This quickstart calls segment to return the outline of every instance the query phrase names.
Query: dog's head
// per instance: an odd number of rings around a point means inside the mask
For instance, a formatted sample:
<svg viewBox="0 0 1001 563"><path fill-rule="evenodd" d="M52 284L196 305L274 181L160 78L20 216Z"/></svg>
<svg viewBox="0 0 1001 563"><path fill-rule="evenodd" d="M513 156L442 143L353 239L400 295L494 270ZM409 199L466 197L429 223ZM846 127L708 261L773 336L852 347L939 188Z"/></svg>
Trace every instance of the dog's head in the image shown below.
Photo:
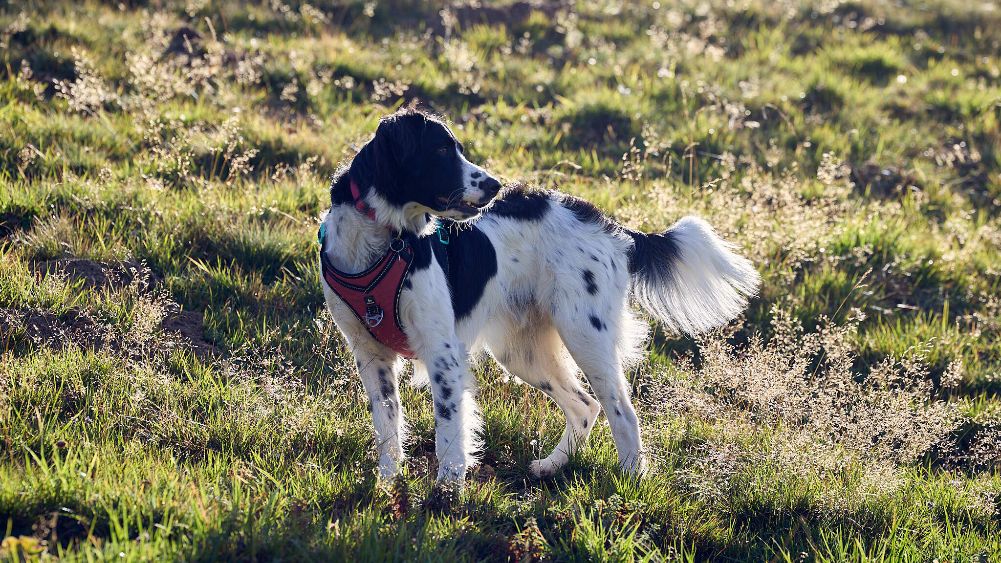
<svg viewBox="0 0 1001 563"><path fill-rule="evenodd" d="M480 167L468 161L463 154L463 147L445 123L436 117L414 109L406 109L382 118L373 139L365 145L352 162L351 173L359 182L374 189L377 204L390 206L406 215L427 213L460 221L474 218L490 203L500 190L501 183Z"/></svg>

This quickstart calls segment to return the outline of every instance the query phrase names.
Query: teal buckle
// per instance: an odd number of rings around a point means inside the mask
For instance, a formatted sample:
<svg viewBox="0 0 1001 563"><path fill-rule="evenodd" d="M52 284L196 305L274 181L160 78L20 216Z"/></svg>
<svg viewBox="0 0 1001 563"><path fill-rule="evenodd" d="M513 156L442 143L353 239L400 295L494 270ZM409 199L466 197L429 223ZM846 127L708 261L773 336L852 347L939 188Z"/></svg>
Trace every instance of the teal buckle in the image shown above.
<svg viewBox="0 0 1001 563"><path fill-rule="evenodd" d="M322 246L325 239L326 229L326 224L321 222L318 232L318 243Z"/></svg>
<svg viewBox="0 0 1001 563"><path fill-rule="evenodd" d="M447 231L445 231L440 223L436 226L436 230L439 242L444 245L449 245L450 239L448 236Z"/></svg>

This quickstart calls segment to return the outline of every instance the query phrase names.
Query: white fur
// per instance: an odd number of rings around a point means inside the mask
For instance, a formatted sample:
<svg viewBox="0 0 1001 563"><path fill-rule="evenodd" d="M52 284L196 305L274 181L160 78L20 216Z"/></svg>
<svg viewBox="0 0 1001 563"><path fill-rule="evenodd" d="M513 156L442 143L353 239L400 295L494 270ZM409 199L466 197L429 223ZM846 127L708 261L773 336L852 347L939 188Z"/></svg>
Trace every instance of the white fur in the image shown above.
<svg viewBox="0 0 1001 563"><path fill-rule="evenodd" d="M673 330L689 334L697 334L729 322L743 311L747 304L747 296L754 294L760 282L759 275L748 260L732 252L733 246L722 240L708 223L698 217L688 216L678 221L666 232L677 239L681 259L674 263L676 271L668 283L666 279L654 285L641 279L634 282L633 291L635 298L646 310Z"/></svg>
<svg viewBox="0 0 1001 563"><path fill-rule="evenodd" d="M470 355L487 350L510 374L543 390L565 413L567 421L563 436L549 456L531 463L534 476L550 475L564 465L590 433L601 408L605 410L623 469L636 472L643 470L643 448L624 368L639 356L646 328L629 310L631 292L645 308L672 328L691 333L721 325L738 315L757 286L757 275L746 260L734 254L703 220L689 217L681 220L671 230L679 246L678 271L668 280L641 281L629 273L629 254L634 242L625 231L582 221L560 203L560 195L550 194L547 213L539 221L523 221L487 213L475 223L496 249L497 273L487 282L484 293L470 314L456 322L444 273L436 262L411 276L412 287L401 294L401 322L416 355L414 380L429 380L435 411L438 479L459 482L475 460L480 420L474 400L474 379L469 366ZM391 370L391 395L380 395L379 371L393 367L396 355L373 339L353 314L324 283L327 305L359 361L361 378L371 401L381 477L396 475L402 463L404 423L398 395L398 370ZM333 207L324 219L328 238L324 251L335 267L348 272L363 271L380 256L389 240L389 227L378 227L347 204ZM378 220L394 226L413 225L424 231L431 229L405 210L394 210L370 190L369 204L376 208ZM583 373L597 401L578 380L578 367ZM449 410L449 417L438 416L441 406ZM468 177L481 168L469 164ZM470 198L484 197L468 188Z"/></svg>
<svg viewBox="0 0 1001 563"><path fill-rule="evenodd" d="M486 170L479 166L467 160L463 154L456 148L461 169L461 173L463 180L464 193L462 198L464 202L473 205L477 204L489 195L480 187L481 183L491 176L486 171Z"/></svg>

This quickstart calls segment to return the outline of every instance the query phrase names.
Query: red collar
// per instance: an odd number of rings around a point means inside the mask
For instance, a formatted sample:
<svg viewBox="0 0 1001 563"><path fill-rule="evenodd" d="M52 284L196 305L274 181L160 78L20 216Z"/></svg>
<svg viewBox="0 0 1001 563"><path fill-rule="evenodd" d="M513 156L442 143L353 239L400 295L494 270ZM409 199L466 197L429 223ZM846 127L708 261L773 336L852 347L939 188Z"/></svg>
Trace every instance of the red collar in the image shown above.
<svg viewBox="0 0 1001 563"><path fill-rule="evenodd" d="M359 187L352 177L350 180L350 192L353 199L354 207L360 212L371 220L375 221L376 219L375 210L365 202L362 198Z"/></svg>

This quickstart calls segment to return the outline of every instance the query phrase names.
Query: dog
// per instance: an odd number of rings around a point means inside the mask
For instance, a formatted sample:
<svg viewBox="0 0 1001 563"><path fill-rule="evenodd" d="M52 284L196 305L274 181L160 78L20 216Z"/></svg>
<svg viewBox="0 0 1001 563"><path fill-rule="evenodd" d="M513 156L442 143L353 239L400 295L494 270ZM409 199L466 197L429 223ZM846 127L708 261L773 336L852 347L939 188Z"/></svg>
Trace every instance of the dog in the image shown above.
<svg viewBox="0 0 1001 563"><path fill-rule="evenodd" d="M601 409L605 410L622 470L638 474L644 470L643 444L624 369L639 356L649 324L638 319L630 307L630 297L669 330L692 335L725 324L740 314L760 286L755 268L699 218L686 216L663 233L645 234L620 226L587 201L555 191L510 187L502 190L501 181L465 158L463 145L440 117L409 107L382 118L373 136L331 180L331 208L321 220L321 265L325 303L352 351L371 407L380 478L396 477L403 463L406 426L400 402L399 382L405 358L414 363L414 381L428 380L433 401L438 482L461 483L481 446L478 437L481 422L475 401L471 359L487 351L506 372L546 393L566 415L563 435L549 456L531 462L529 470L534 477L552 476L589 437ZM389 285L362 287L360 279ZM577 377L578 367L589 385L590 393Z"/></svg>

